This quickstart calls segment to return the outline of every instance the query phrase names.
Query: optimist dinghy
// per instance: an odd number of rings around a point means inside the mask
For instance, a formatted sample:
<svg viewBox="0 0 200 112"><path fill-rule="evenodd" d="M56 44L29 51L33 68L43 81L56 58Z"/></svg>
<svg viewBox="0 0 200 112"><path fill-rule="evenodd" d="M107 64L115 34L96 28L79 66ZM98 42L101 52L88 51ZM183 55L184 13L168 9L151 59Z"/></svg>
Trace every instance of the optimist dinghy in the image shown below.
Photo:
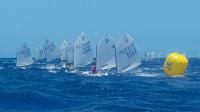
<svg viewBox="0 0 200 112"><path fill-rule="evenodd" d="M18 49L17 51L17 55L16 60L17 58L16 62L16 66L19 67L25 67L32 64L33 62L33 60L31 54L30 49L25 42L22 47L23 48Z"/></svg>
<svg viewBox="0 0 200 112"><path fill-rule="evenodd" d="M127 72L137 67L141 64L141 59L138 54L138 52L135 46L135 43L133 37L127 33L125 34L124 34L122 38L117 42L116 47L116 55L117 61L116 59L117 67L117 71L120 73Z"/></svg>

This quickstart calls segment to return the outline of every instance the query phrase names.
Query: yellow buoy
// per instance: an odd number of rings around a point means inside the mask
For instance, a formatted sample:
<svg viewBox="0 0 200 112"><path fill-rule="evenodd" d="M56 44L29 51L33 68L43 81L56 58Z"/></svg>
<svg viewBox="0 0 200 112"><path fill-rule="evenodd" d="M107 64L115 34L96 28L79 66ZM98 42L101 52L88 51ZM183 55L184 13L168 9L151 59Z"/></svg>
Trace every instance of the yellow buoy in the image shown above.
<svg viewBox="0 0 200 112"><path fill-rule="evenodd" d="M188 61L187 57L179 53L175 52L171 53L167 56L167 57L166 59L163 67L164 73L168 75L169 76L173 76L182 75L184 74L186 69L188 65Z"/></svg>

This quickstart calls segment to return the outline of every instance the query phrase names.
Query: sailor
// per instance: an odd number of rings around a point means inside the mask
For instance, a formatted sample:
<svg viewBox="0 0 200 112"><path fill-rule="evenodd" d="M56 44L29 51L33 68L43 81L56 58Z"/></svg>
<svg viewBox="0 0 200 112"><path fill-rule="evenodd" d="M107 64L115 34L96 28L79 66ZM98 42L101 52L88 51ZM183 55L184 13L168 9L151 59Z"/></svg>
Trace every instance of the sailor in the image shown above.
<svg viewBox="0 0 200 112"><path fill-rule="evenodd" d="M92 65L91 72L92 74L96 74L97 73L95 64L93 67Z"/></svg>
<svg viewBox="0 0 200 112"><path fill-rule="evenodd" d="M70 71L74 69L72 64L66 64L66 67L67 71Z"/></svg>

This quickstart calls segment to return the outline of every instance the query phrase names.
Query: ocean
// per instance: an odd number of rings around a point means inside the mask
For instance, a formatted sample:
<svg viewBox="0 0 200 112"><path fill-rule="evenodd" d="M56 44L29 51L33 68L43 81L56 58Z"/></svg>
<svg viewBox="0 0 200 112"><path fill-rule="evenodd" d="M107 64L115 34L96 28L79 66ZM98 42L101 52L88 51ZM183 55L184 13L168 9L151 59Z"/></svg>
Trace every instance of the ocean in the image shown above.
<svg viewBox="0 0 200 112"><path fill-rule="evenodd" d="M155 59L143 62L142 65L135 69L133 73L125 74L116 74L105 76L85 76L74 73L65 73L64 68L56 72L50 72L45 69L41 69L34 66L27 69L20 69L15 67L15 59L0 58L0 111L2 112L6 111L13 112L60 112L66 111L75 112L191 112L200 112L200 59L193 58L189 59L189 65L185 74L185 76L179 77L168 77L163 73L162 68L165 59Z"/></svg>

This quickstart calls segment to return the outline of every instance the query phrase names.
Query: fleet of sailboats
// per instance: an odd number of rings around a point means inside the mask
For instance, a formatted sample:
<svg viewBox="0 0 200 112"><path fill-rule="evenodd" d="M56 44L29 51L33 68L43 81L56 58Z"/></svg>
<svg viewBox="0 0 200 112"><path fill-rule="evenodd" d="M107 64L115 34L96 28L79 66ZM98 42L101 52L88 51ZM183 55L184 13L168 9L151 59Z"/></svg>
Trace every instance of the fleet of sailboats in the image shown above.
<svg viewBox="0 0 200 112"><path fill-rule="evenodd" d="M82 32L74 42L70 41L63 40L59 48L52 42L46 39L44 43L43 47L38 47L36 51L35 59L35 63L40 60L44 60L45 58L45 63L47 64L52 63L56 60L60 60L59 63L62 63L61 66L69 65L74 67L72 68L79 68L84 67L90 64L94 65L97 69L97 71L104 71L114 69L116 69L118 73L128 72L128 71L132 70L137 67L142 63L135 45L135 41L131 35L127 33L122 36L122 38L120 38L118 42L115 42L111 35L109 34L105 34L101 40L97 43L96 48L96 61L94 62L91 42L86 33ZM24 44L21 49L18 49L17 54L17 60L16 65L17 67L30 65L34 62L32 58L30 48L25 44ZM58 62L57 64L53 65L59 66Z"/></svg>

